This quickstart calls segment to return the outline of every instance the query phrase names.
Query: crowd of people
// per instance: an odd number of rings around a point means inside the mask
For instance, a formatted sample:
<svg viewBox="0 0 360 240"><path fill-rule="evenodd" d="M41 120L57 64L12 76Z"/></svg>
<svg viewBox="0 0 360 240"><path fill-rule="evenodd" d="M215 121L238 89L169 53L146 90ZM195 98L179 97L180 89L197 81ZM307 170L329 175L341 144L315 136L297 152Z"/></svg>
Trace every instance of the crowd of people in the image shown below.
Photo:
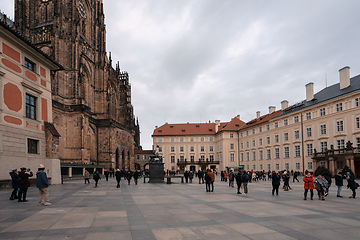
<svg viewBox="0 0 360 240"><path fill-rule="evenodd" d="M12 186L13 190L9 199L12 200L16 200L19 202L28 202L27 197L27 191L31 184L30 179L33 175L32 170L23 166L20 170L16 169L12 169L9 173L11 177ZM36 173L36 185L39 190L39 205L51 206L51 204L49 201L49 191L48 193L49 182L46 174L44 165L40 164ZM41 200L44 198L44 201Z"/></svg>
<svg viewBox="0 0 360 240"><path fill-rule="evenodd" d="M109 176L111 178L115 178L116 180L116 187L120 189L120 182L122 178L128 182L128 185L130 185L132 179L133 179L136 186L138 183L138 179L144 175L148 174L147 173L146 171L142 171L138 170L132 171L128 170L128 171L117 169L116 170L116 171L113 169L109 170L104 170L104 175L107 182L109 180ZM97 189L99 180L101 180L101 176L97 170L95 170L92 174L95 186ZM90 174L88 170L85 170L84 174L84 178L85 184L89 184L90 182Z"/></svg>

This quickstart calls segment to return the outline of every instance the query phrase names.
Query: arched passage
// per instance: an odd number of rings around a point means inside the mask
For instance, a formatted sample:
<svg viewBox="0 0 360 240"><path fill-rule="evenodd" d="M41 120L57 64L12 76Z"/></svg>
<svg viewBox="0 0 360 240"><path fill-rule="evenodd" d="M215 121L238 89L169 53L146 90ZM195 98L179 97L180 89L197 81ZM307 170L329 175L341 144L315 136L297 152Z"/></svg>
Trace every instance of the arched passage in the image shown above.
<svg viewBox="0 0 360 240"><path fill-rule="evenodd" d="M120 158L119 149L116 149L115 155L116 165L116 169L120 168Z"/></svg>
<svg viewBox="0 0 360 240"><path fill-rule="evenodd" d="M123 149L122 154L121 165L121 169L124 170L125 170L125 153Z"/></svg>

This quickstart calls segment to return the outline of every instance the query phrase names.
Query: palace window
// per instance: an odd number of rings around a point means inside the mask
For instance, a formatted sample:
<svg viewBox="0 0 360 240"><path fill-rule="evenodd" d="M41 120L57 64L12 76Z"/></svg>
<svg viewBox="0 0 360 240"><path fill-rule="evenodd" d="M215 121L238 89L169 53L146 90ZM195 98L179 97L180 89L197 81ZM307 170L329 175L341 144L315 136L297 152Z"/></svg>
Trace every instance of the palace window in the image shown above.
<svg viewBox="0 0 360 240"><path fill-rule="evenodd" d="M360 98L355 98L355 107L359 107L360 105Z"/></svg>
<svg viewBox="0 0 360 240"><path fill-rule="evenodd" d="M260 138L259 141L259 145L262 146L262 138Z"/></svg>
<svg viewBox="0 0 360 240"><path fill-rule="evenodd" d="M285 158L289 158L290 157L289 148L287 145L285 148L284 146L284 156Z"/></svg>
<svg viewBox="0 0 360 240"><path fill-rule="evenodd" d="M268 124L267 123L266 128L267 131L270 130L270 125Z"/></svg>
<svg viewBox="0 0 360 240"><path fill-rule="evenodd" d="M230 155L230 162L234 162L235 161L234 154L232 152Z"/></svg>
<svg viewBox="0 0 360 240"><path fill-rule="evenodd" d="M174 142L176 140L173 138L171 138L171 142Z"/></svg>
<svg viewBox="0 0 360 240"><path fill-rule="evenodd" d="M274 125L275 128L278 128L278 122L275 122Z"/></svg>
<svg viewBox="0 0 360 240"><path fill-rule="evenodd" d="M307 144L307 156L312 156L313 154L313 144L309 143L311 144Z"/></svg>
<svg viewBox="0 0 360 240"><path fill-rule="evenodd" d="M299 130L295 130L295 139L299 139Z"/></svg>
<svg viewBox="0 0 360 240"><path fill-rule="evenodd" d="M267 144L270 144L270 137L268 135L267 140Z"/></svg>
<svg viewBox="0 0 360 240"><path fill-rule="evenodd" d="M270 149L265 150L267 151L267 159L271 159L271 149Z"/></svg>
<svg viewBox="0 0 360 240"><path fill-rule="evenodd" d="M36 102L37 98L29 94L26 94L26 117L32 119L36 120Z"/></svg>
<svg viewBox="0 0 360 240"><path fill-rule="evenodd" d="M308 138L312 136L312 128L310 127L306 129L307 135Z"/></svg>
<svg viewBox="0 0 360 240"><path fill-rule="evenodd" d="M280 155L279 148L275 148L275 159L279 159L280 157Z"/></svg>
<svg viewBox="0 0 360 240"><path fill-rule="evenodd" d="M190 157L190 161L193 162L194 162L194 155L191 155Z"/></svg>
<svg viewBox="0 0 360 240"><path fill-rule="evenodd" d="M300 163L296 163L296 170L300 170Z"/></svg>
<svg viewBox="0 0 360 240"><path fill-rule="evenodd" d="M213 150L213 145L212 147L211 145L209 150L212 152Z"/></svg>
<svg viewBox="0 0 360 240"><path fill-rule="evenodd" d="M241 145L241 149L243 149L243 143L239 144Z"/></svg>
<svg viewBox="0 0 360 240"><path fill-rule="evenodd" d="M310 120L311 118L311 112L307 112L306 115L306 120Z"/></svg>
<svg viewBox="0 0 360 240"><path fill-rule="evenodd" d="M285 169L288 170L289 170L289 163L285 163Z"/></svg>
<svg viewBox="0 0 360 240"><path fill-rule="evenodd" d="M325 135L327 132L326 128L326 124L322 124L324 125L320 125L320 135Z"/></svg>
<svg viewBox="0 0 360 240"><path fill-rule="evenodd" d="M183 142L184 140L184 138L182 136L180 139L180 142Z"/></svg>
<svg viewBox="0 0 360 240"><path fill-rule="evenodd" d="M213 137L211 137L210 136L209 141L213 141Z"/></svg>
<svg viewBox="0 0 360 240"><path fill-rule="evenodd" d="M344 149L345 147L345 140L343 139L339 139L341 140L337 140L337 149Z"/></svg>
<svg viewBox="0 0 360 240"><path fill-rule="evenodd" d="M27 141L27 149L29 154L38 154L38 146L39 140L32 139L28 138Z"/></svg>
<svg viewBox="0 0 360 240"><path fill-rule="evenodd" d="M171 156L171 163L175 163L175 156Z"/></svg>
<svg viewBox="0 0 360 240"><path fill-rule="evenodd" d="M309 170L313 169L313 162L308 162L308 168Z"/></svg>
<svg viewBox="0 0 360 240"><path fill-rule="evenodd" d="M230 145L230 149L234 149L234 144L232 142Z"/></svg>
<svg viewBox="0 0 360 240"><path fill-rule="evenodd" d="M242 153L240 154L241 160L242 161L244 161L244 154Z"/></svg>
<svg viewBox="0 0 360 240"><path fill-rule="evenodd" d="M212 163L214 160L214 155L210 155L209 158L209 159Z"/></svg>
<svg viewBox="0 0 360 240"><path fill-rule="evenodd" d="M249 152L246 152L246 161L249 161L250 155L249 157Z"/></svg>
<svg viewBox="0 0 360 240"><path fill-rule="evenodd" d="M259 150L259 160L263 160L263 151L261 150Z"/></svg>
<svg viewBox="0 0 360 240"><path fill-rule="evenodd" d="M356 139L356 147L360 148L360 137L359 137L357 138Z"/></svg>
<svg viewBox="0 0 360 240"><path fill-rule="evenodd" d="M279 164L276 164L276 170L279 170Z"/></svg>
<svg viewBox="0 0 360 240"><path fill-rule="evenodd" d="M296 146L295 147L295 157L300 157L300 146L298 145Z"/></svg>
<svg viewBox="0 0 360 240"><path fill-rule="evenodd" d="M261 134L262 131L262 127L259 127L259 131Z"/></svg>
<svg viewBox="0 0 360 240"><path fill-rule="evenodd" d="M246 147L249 148L249 142L247 140L246 145Z"/></svg>
<svg viewBox="0 0 360 240"><path fill-rule="evenodd" d="M252 146L255 147L255 140L253 138L252 142Z"/></svg>
<svg viewBox="0 0 360 240"><path fill-rule="evenodd" d="M336 112L342 111L343 109L342 103L337 103L336 106Z"/></svg>
<svg viewBox="0 0 360 240"><path fill-rule="evenodd" d="M279 135L275 135L275 143L278 143L279 141Z"/></svg>
<svg viewBox="0 0 360 240"><path fill-rule="evenodd" d="M343 121L341 120L336 122L336 126L337 132L342 132L344 130Z"/></svg>
<svg viewBox="0 0 360 240"><path fill-rule="evenodd" d="M201 152L204 152L204 146L201 146Z"/></svg>
<svg viewBox="0 0 360 240"><path fill-rule="evenodd" d="M230 138L234 138L234 134L232 133L230 133Z"/></svg>
<svg viewBox="0 0 360 240"><path fill-rule="evenodd" d="M24 65L26 68L34 72L35 72L35 70L36 64L27 58L25 58Z"/></svg>
<svg viewBox="0 0 360 240"><path fill-rule="evenodd" d="M175 147L173 146L171 146L171 152L175 152Z"/></svg>
<svg viewBox="0 0 360 240"><path fill-rule="evenodd" d="M299 121L299 116L294 116L294 123L298 123Z"/></svg>
<svg viewBox="0 0 360 240"><path fill-rule="evenodd" d="M255 134L255 129L252 129L252 134Z"/></svg>
<svg viewBox="0 0 360 240"><path fill-rule="evenodd" d="M356 117L355 120L355 128L358 129L360 128L360 117Z"/></svg>
<svg viewBox="0 0 360 240"><path fill-rule="evenodd" d="M327 149L327 142L320 142L320 148L321 152L325 152Z"/></svg>
<svg viewBox="0 0 360 240"><path fill-rule="evenodd" d="M201 142L204 142L204 137L201 137Z"/></svg>
<svg viewBox="0 0 360 240"><path fill-rule="evenodd" d="M320 116L325 116L326 115L326 111L325 108L321 108L320 111Z"/></svg>
<svg viewBox="0 0 360 240"><path fill-rule="evenodd" d="M267 169L270 170L271 170L271 164L267 164Z"/></svg>
<svg viewBox="0 0 360 240"><path fill-rule="evenodd" d="M284 126L287 126L288 124L288 119L284 119Z"/></svg>
<svg viewBox="0 0 360 240"><path fill-rule="evenodd" d="M190 146L190 151L193 152L194 152L194 146Z"/></svg>
<svg viewBox="0 0 360 240"><path fill-rule="evenodd" d="M252 153L252 160L255 161L256 159L256 152L254 150Z"/></svg>
<svg viewBox="0 0 360 240"><path fill-rule="evenodd" d="M180 152L183 152L184 151L184 147L182 146L180 146Z"/></svg>
<svg viewBox="0 0 360 240"><path fill-rule="evenodd" d="M288 133L284 133L284 141L288 141Z"/></svg>

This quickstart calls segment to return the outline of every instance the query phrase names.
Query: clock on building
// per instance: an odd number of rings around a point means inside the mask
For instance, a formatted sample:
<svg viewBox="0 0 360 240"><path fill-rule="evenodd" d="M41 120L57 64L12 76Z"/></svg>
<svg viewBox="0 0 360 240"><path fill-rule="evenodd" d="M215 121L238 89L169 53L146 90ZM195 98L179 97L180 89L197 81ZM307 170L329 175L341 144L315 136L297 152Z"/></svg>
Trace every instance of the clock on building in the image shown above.
<svg viewBox="0 0 360 240"><path fill-rule="evenodd" d="M86 18L86 12L84 4L81 2L78 3L78 8L80 15L84 18Z"/></svg>

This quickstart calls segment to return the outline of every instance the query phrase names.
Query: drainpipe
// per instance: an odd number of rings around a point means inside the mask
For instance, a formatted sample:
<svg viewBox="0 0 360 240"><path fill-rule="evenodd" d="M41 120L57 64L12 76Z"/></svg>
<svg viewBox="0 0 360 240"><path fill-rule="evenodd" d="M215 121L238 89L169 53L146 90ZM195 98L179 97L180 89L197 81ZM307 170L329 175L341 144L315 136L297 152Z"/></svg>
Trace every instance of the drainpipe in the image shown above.
<svg viewBox="0 0 360 240"><path fill-rule="evenodd" d="M304 138L303 123L303 115L301 112L301 140L302 156L302 166L303 164L302 171L304 175L305 173L305 166L304 151Z"/></svg>

